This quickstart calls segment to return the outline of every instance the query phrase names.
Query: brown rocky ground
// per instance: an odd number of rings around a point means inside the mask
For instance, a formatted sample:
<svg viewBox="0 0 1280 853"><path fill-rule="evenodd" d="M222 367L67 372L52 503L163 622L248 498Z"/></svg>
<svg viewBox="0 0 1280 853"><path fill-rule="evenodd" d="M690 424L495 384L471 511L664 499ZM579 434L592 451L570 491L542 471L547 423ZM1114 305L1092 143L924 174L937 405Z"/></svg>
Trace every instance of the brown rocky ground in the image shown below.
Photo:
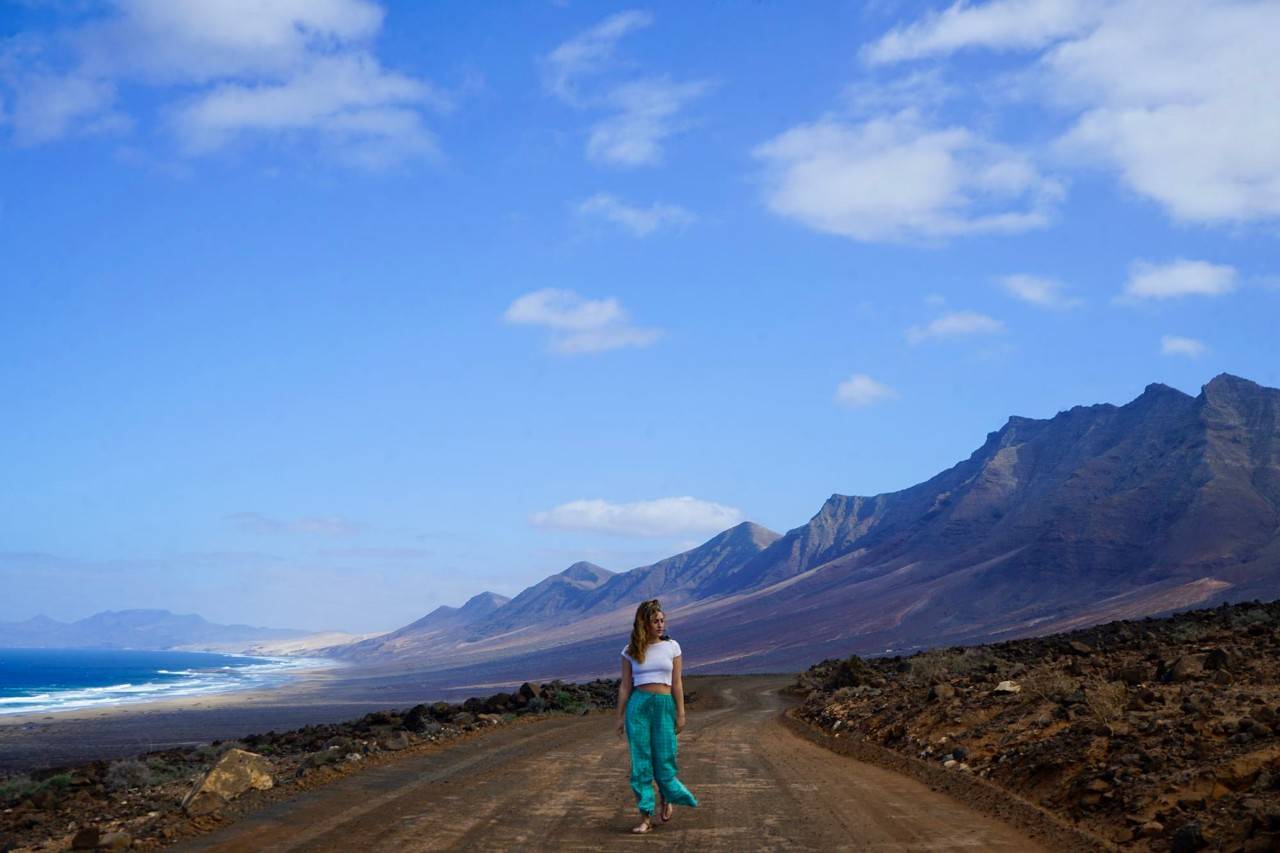
<svg viewBox="0 0 1280 853"><path fill-rule="evenodd" d="M868 743L955 774L972 774L1126 849L1280 851L1280 602L1255 602L1185 613L1170 618L1115 622L1066 634L964 648L937 649L904 658L826 660L803 673L792 690L805 698L799 717L833 735Z"/></svg>
<svg viewBox="0 0 1280 853"><path fill-rule="evenodd" d="M417 753L426 753L490 729L553 717L580 716L615 705L617 680L599 680L584 684L552 682L454 704L444 702L372 713L349 722L307 726L293 731L256 734L235 740L145 753L133 759L102 761L0 777L0 851L21 850L46 851L83 848L150 849L215 829L257 809L357 773ZM275 785L204 814L190 814L180 806L184 797L220 757L235 747L266 757ZM696 702L696 693L690 692L686 701Z"/></svg>

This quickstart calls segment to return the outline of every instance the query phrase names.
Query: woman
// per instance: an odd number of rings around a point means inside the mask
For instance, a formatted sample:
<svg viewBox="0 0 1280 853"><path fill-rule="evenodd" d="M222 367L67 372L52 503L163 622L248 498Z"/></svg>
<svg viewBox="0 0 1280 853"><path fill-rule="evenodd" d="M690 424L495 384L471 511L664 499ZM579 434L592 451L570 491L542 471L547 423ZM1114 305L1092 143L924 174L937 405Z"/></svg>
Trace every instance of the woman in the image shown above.
<svg viewBox="0 0 1280 853"><path fill-rule="evenodd" d="M685 721L681 650L679 644L665 635L665 617L657 599L642 602L636 611L630 641L622 653L622 672L617 705L617 730L620 738L625 730L630 747L631 765L630 781L642 818L632 833L647 833L653 828L654 798L653 785L656 780L660 793L659 815L663 823L671 819L674 803L697 807L697 801L676 776L677 734L683 730Z"/></svg>

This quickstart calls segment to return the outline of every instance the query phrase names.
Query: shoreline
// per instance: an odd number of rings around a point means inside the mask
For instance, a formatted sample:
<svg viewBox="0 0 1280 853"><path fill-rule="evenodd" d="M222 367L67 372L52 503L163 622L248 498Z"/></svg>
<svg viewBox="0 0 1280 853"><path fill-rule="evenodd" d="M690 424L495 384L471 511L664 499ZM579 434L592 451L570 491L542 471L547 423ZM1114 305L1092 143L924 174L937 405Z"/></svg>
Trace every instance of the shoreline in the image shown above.
<svg viewBox="0 0 1280 853"><path fill-rule="evenodd" d="M47 701L68 704L0 711L0 726L33 724L40 722L96 719L105 713L128 712L144 709L161 711L195 707L211 707L217 704L237 701L256 702L269 695L322 681L347 665L329 658L270 656L216 652L221 657L234 657L257 662L229 672L223 683L200 684L166 683L162 681L147 681L80 688L47 688L42 691ZM69 694L101 693L103 698L64 699ZM19 701L24 697L12 697L7 701ZM124 695L110 695L116 689ZM29 701L36 702L37 697L29 697ZM137 692L129 695L129 687Z"/></svg>
<svg viewBox="0 0 1280 853"><path fill-rule="evenodd" d="M111 704L91 705L58 709L31 710L0 714L0 729L52 723L70 723L154 712L174 712L199 708L225 708L287 697L291 694L299 694L290 698L302 698L303 694L322 689L324 685L338 680L333 671L343 669L342 663L330 662L325 665L297 669L282 675L282 680L277 685L257 685L241 689L233 687L201 693L118 701Z"/></svg>
<svg viewBox="0 0 1280 853"><path fill-rule="evenodd" d="M256 733L291 730L310 725L339 723L367 713L435 701L460 701L475 694L471 689L460 689L448 679L425 674L406 678L406 674L360 671L340 663L334 666L296 671L287 681L276 686L55 711L20 713L0 716L0 776L74 765L89 761L126 759L145 752L195 744L234 740ZM518 687L521 681L512 681L507 689Z"/></svg>

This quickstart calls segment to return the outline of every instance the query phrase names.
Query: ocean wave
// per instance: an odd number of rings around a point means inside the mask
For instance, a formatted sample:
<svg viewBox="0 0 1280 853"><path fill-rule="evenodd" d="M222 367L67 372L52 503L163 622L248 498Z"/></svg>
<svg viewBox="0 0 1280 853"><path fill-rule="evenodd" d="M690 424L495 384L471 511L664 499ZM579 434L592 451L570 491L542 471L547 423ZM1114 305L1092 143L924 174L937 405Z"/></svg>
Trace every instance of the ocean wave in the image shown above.
<svg viewBox="0 0 1280 853"><path fill-rule="evenodd" d="M274 687L289 680L290 674L331 664L327 660L312 658L249 658L260 662L235 666L216 666L205 669L155 670L156 680L122 682L113 685L56 689L43 686L28 694L0 696L0 715L43 713L145 702Z"/></svg>

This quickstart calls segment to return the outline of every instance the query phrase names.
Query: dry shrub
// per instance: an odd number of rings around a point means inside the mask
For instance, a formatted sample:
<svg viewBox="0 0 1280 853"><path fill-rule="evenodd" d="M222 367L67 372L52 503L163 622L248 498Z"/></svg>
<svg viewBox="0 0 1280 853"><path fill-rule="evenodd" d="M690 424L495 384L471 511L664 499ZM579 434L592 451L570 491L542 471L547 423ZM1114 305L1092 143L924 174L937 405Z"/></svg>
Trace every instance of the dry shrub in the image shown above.
<svg viewBox="0 0 1280 853"><path fill-rule="evenodd" d="M1027 699L1035 701L1059 702L1078 687L1076 681L1061 669L1048 667L1031 672L1019 682L1023 689L1023 694Z"/></svg>
<svg viewBox="0 0 1280 853"><path fill-rule="evenodd" d="M1124 712L1127 702L1127 687L1121 682L1111 682L1098 679L1089 684L1084 690L1086 707L1097 722L1105 725L1116 719Z"/></svg>

